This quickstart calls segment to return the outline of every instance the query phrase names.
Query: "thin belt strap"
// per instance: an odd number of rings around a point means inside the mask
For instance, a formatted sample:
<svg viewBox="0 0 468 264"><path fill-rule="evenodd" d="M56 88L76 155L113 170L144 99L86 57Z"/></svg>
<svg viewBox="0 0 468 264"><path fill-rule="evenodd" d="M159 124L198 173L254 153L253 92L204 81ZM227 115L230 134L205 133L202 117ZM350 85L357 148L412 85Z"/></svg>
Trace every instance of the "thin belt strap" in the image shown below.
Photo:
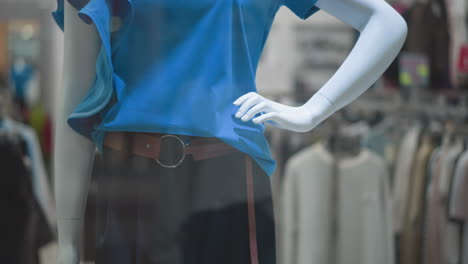
<svg viewBox="0 0 468 264"><path fill-rule="evenodd" d="M135 132L133 133L117 131L106 132L104 140L104 145L114 149L127 152L129 154L134 154L153 159L159 159L160 154L161 139L164 134L156 133L149 133ZM184 155L192 155L193 159L196 160L208 159L239 151L239 150L228 144L216 138L200 137L195 137L190 139L190 145L184 145L183 152Z"/></svg>
<svg viewBox="0 0 468 264"><path fill-rule="evenodd" d="M247 186L247 193L248 213L249 235L250 250L251 264L258 264L258 251L257 247L256 226L255 214L254 199L254 187L252 171L252 160L249 155L245 155L246 180Z"/></svg>

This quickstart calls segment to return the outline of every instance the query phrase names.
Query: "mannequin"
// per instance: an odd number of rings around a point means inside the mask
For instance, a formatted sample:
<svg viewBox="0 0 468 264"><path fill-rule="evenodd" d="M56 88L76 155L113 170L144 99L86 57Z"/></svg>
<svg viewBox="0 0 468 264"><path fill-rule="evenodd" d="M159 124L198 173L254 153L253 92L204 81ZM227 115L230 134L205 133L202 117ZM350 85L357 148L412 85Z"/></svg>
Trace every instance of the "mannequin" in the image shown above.
<svg viewBox="0 0 468 264"><path fill-rule="evenodd" d="M366 0L319 0L315 5L362 32L355 47L335 75L309 100L304 105L297 107L287 106L269 100L254 92L245 94L232 103L240 108L236 117L245 122L263 123L268 122L280 128L298 132L308 132L336 111L352 101L366 90L383 72L390 64L400 50L406 36L406 25L403 19L389 6L384 1ZM75 132L67 125L66 118L85 95L95 75L95 64L100 45L98 33L92 25L86 25L76 15L76 9L65 0L65 61L63 77L63 92L56 121L56 138L54 156L54 168L59 238L58 263L79 263L79 255L80 235L90 176L93 165L95 147L93 143ZM259 112L264 112L261 116L251 119ZM73 149L73 156L68 152Z"/></svg>

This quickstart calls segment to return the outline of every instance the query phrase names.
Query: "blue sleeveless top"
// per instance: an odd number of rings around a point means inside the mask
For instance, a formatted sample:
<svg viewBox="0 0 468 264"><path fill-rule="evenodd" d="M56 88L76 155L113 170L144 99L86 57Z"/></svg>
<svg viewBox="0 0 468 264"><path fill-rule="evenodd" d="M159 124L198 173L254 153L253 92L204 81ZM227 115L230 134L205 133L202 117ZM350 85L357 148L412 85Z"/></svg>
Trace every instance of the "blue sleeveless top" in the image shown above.
<svg viewBox="0 0 468 264"><path fill-rule="evenodd" d="M101 152L105 131L157 132L218 138L252 157L268 175L272 176L276 164L270 153L269 144L264 135L264 124L256 124L251 121L245 122L233 117L239 108L233 104L235 99L248 92L256 92L255 75L259 59L275 15L281 6L285 5L299 17L305 19L319 10L314 4L318 0L91 0L85 4L82 0L68 0L78 11L77 15L85 22L96 27L102 42L102 46L96 62L96 77L88 93L67 119L72 129L94 141ZM58 0L57 10L51 13L59 27L64 31L64 0Z"/></svg>

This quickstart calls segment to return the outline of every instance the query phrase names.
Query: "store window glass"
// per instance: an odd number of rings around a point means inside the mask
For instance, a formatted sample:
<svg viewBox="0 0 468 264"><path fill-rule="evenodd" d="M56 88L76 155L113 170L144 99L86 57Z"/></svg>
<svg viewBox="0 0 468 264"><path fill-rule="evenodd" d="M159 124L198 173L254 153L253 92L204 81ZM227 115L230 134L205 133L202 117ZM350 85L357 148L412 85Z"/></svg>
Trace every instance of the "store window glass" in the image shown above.
<svg viewBox="0 0 468 264"><path fill-rule="evenodd" d="M380 0L51 0L47 1L19 0L0 3L0 166L4 189L0 201L3 212L0 223L5 232L0 243L1 263L36 264L92 263L97 264L299 264L308 263L351 264L409 264L468 263L467 205L468 180L468 96L468 7L465 0L442 1Z"/></svg>

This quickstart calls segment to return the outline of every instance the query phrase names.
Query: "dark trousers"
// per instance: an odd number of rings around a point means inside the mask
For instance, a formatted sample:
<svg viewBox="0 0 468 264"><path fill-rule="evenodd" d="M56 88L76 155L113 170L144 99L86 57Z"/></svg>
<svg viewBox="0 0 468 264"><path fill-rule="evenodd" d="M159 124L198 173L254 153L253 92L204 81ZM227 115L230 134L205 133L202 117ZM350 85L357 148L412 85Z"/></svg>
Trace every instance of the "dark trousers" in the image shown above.
<svg viewBox="0 0 468 264"><path fill-rule="evenodd" d="M178 168L164 168L153 160L104 147L103 155L98 155L93 173L96 203L95 248L95 264L102 264L231 264L275 264L275 234L270 177L252 160L250 167L246 167L248 157L245 153L237 152L205 160L194 161L189 154ZM251 258L252 243L252 231L249 227L246 169L252 167L255 216L256 247L258 251L258 262ZM163 151L171 151L171 146L167 146Z"/></svg>

